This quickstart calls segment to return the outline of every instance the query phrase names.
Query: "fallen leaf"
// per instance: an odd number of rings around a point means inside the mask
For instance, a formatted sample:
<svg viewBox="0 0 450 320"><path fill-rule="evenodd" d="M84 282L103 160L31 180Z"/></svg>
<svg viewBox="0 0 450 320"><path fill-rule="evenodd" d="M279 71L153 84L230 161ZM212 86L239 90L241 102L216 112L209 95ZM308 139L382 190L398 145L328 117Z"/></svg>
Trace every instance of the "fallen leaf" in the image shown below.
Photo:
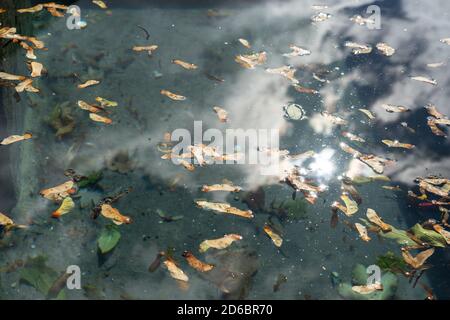
<svg viewBox="0 0 450 320"><path fill-rule="evenodd" d="M75 183L71 180L52 188L46 189L40 191L40 195L49 200L56 201L61 201L65 198L72 194L76 193L76 188Z"/></svg>
<svg viewBox="0 0 450 320"><path fill-rule="evenodd" d="M58 209L52 213L52 218L58 218L65 214L66 214L73 210L75 206L75 204L71 197L67 196L69 197L65 197L62 203Z"/></svg>
<svg viewBox="0 0 450 320"><path fill-rule="evenodd" d="M366 242L370 241L371 239L368 235L366 227L359 223L355 223L355 226L359 234L361 239Z"/></svg>
<svg viewBox="0 0 450 320"><path fill-rule="evenodd" d="M358 210L358 204L353 200L346 194L345 193L341 195L341 198L344 202L346 207L346 211L345 212L347 216L351 216L357 212Z"/></svg>
<svg viewBox="0 0 450 320"><path fill-rule="evenodd" d="M434 230L443 236L446 242L450 245L450 232L446 230L441 226L437 224L434 224L433 227Z"/></svg>
<svg viewBox="0 0 450 320"><path fill-rule="evenodd" d="M84 88L95 85L100 83L100 81L96 80L89 80L83 83L84 84L80 84L79 83L78 88Z"/></svg>
<svg viewBox="0 0 450 320"><path fill-rule="evenodd" d="M296 69L290 66L281 66L283 67L273 68L268 68L267 67L266 72L273 74L277 74L282 76L286 78L295 84L298 84L299 82L295 77Z"/></svg>
<svg viewBox="0 0 450 320"><path fill-rule="evenodd" d="M384 222L383 221L378 215L374 209L368 208L367 211L366 215L370 222L379 227L383 232L387 232L392 230L392 226L389 225Z"/></svg>
<svg viewBox="0 0 450 320"><path fill-rule="evenodd" d="M13 135L3 139L0 143L0 145L7 145L21 141L30 139L32 138L32 134L30 133L26 133L23 135Z"/></svg>
<svg viewBox="0 0 450 320"><path fill-rule="evenodd" d="M182 60L174 59L173 61L172 59L172 63L180 66L184 68L185 69L190 70L194 70L198 68L198 66L194 64L183 61Z"/></svg>
<svg viewBox="0 0 450 320"><path fill-rule="evenodd" d="M184 251L183 253L183 257L185 257L189 265L193 268L200 272L206 272L211 271L214 267L214 265L208 264L201 261L195 257L192 253L188 251Z"/></svg>
<svg viewBox="0 0 450 320"><path fill-rule="evenodd" d="M77 103L78 106L83 110L89 111L89 112L93 113L97 113L103 110L97 106L89 104L87 102L80 100Z"/></svg>
<svg viewBox="0 0 450 320"><path fill-rule="evenodd" d="M420 269L418 268L422 267L425 262L434 252L434 248L432 248L421 252L415 257L412 256L407 250L403 249L402 250L402 255L406 263L415 269Z"/></svg>
<svg viewBox="0 0 450 320"><path fill-rule="evenodd" d="M173 93L167 90L161 90L160 92L161 94L166 96L173 100L180 101L186 100L186 97L184 96Z"/></svg>
<svg viewBox="0 0 450 320"><path fill-rule="evenodd" d="M109 118L95 114L96 113L90 113L89 115L90 119L96 122L99 122L107 124L111 124L113 121Z"/></svg>
<svg viewBox="0 0 450 320"><path fill-rule="evenodd" d="M101 207L101 214L106 218L111 219L114 224L119 225L124 224L122 223L129 224L132 222L131 218L127 216L123 216L119 211L108 204L102 204Z"/></svg>
<svg viewBox="0 0 450 320"><path fill-rule="evenodd" d="M381 283L376 282L376 283L358 286L352 286L352 290L360 294L369 294L374 292L383 290L383 287Z"/></svg>
<svg viewBox="0 0 450 320"><path fill-rule="evenodd" d="M118 103L114 101L111 101L101 97L96 97L95 101L99 102L102 107L117 107L118 105Z"/></svg>
<svg viewBox="0 0 450 320"><path fill-rule="evenodd" d="M201 190L203 192L223 191L234 192L238 192L242 190L243 189L239 186L237 186L230 184L224 183L224 184L204 185L203 186Z"/></svg>
<svg viewBox="0 0 450 320"><path fill-rule="evenodd" d="M369 45L365 44L361 44L354 42L353 42L348 41L344 43L345 47L348 47L352 49L352 53L355 55L363 54L367 54L371 52L372 51L372 47Z"/></svg>
<svg viewBox="0 0 450 320"><path fill-rule="evenodd" d="M214 106L213 109L216 113L218 117L221 122L227 122L228 120L228 112L224 109L220 107L216 106Z"/></svg>
<svg viewBox="0 0 450 320"><path fill-rule="evenodd" d="M401 148L408 149L412 149L416 146L415 145L406 143L400 143L399 141L395 140L396 141L384 139L382 142L389 147Z"/></svg>
<svg viewBox="0 0 450 320"><path fill-rule="evenodd" d="M288 57L292 57L310 55L311 53L311 51L302 48L292 44L290 44L289 47L292 50L290 51L292 52L283 54L283 56Z"/></svg>
<svg viewBox="0 0 450 320"><path fill-rule="evenodd" d="M104 254L109 252L116 247L121 237L121 234L118 228L114 225L106 225L102 230L99 237L97 241L98 247L99 248L101 253Z"/></svg>
<svg viewBox="0 0 450 320"><path fill-rule="evenodd" d="M267 224L266 224L263 229L265 233L269 236L276 247L281 247L282 243L283 243L283 239Z"/></svg>
<svg viewBox="0 0 450 320"><path fill-rule="evenodd" d="M368 109L364 109L360 108L361 109L357 109L366 115L370 120L372 120L376 118L374 114L369 110Z"/></svg>
<svg viewBox="0 0 450 320"><path fill-rule="evenodd" d="M26 77L25 76L15 75L3 72L0 72L0 79L6 80L10 80L15 81L15 80L22 81L26 79Z"/></svg>
<svg viewBox="0 0 450 320"><path fill-rule="evenodd" d="M159 47L156 45L150 45L148 46L135 46L133 47L133 51L140 52L144 51L148 52L149 55L152 55L153 51L154 51Z"/></svg>
<svg viewBox="0 0 450 320"><path fill-rule="evenodd" d="M241 38L238 39L238 40L243 46L247 48L251 48L251 46L248 40Z"/></svg>
<svg viewBox="0 0 450 320"><path fill-rule="evenodd" d="M391 56L395 53L395 49L387 44L388 43L381 42L376 44L376 47L380 53L381 52L383 55L387 56Z"/></svg>
<svg viewBox="0 0 450 320"><path fill-rule="evenodd" d="M428 77L422 76L414 76L410 78L413 80L418 81L434 85L437 85L437 81L434 79Z"/></svg>
<svg viewBox="0 0 450 320"><path fill-rule="evenodd" d="M180 281L187 282L189 281L189 277L178 267L172 259L168 259L163 262L163 263L166 267L168 270L171 277L175 279Z"/></svg>
<svg viewBox="0 0 450 320"><path fill-rule="evenodd" d="M107 9L108 8L105 2L101 0L93 0L92 3L96 4L98 6L103 9Z"/></svg>
<svg viewBox="0 0 450 320"><path fill-rule="evenodd" d="M31 71L31 77L40 77L42 74L43 69L43 65L40 63L36 62L32 62L30 63Z"/></svg>
<svg viewBox="0 0 450 320"><path fill-rule="evenodd" d="M30 79L27 79L19 83L15 88L16 91L20 93L21 92L25 91L35 93L39 92L39 89L36 88L32 86L33 81L30 77Z"/></svg>
<svg viewBox="0 0 450 320"><path fill-rule="evenodd" d="M256 53L249 55L238 55L235 57L235 61L241 65L242 67L250 69L254 69L256 65L261 65L265 63L267 58L266 52L262 51L263 52Z"/></svg>
<svg viewBox="0 0 450 320"><path fill-rule="evenodd" d="M239 216L246 218L253 218L253 214L251 210L243 210L233 207L229 204L228 203L214 202L210 202L203 200L195 200L196 205L201 208L203 209L210 210L222 213L231 214Z"/></svg>
<svg viewBox="0 0 450 320"><path fill-rule="evenodd" d="M205 240L200 244L199 251L203 253L204 252L205 252L210 248L219 249L217 250L228 248L233 242L237 241L242 240L242 236L235 234L226 234L228 235L224 235L224 237L216 239L209 240Z"/></svg>
<svg viewBox="0 0 450 320"><path fill-rule="evenodd" d="M33 13L38 12L42 10L43 10L44 6L41 4L39 4L32 7L20 9L17 10L18 13Z"/></svg>

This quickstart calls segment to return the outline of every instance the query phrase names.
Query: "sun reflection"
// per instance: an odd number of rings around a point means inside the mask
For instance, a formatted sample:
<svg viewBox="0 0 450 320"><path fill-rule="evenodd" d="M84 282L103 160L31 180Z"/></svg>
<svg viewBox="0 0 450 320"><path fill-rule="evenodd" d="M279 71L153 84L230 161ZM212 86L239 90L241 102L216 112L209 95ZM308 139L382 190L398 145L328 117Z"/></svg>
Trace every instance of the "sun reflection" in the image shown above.
<svg viewBox="0 0 450 320"><path fill-rule="evenodd" d="M335 150L329 148L325 148L319 153L313 156L314 161L310 164L309 169L314 172L317 176L325 178L329 178L333 174L335 170L335 166L332 160L333 155L335 154Z"/></svg>

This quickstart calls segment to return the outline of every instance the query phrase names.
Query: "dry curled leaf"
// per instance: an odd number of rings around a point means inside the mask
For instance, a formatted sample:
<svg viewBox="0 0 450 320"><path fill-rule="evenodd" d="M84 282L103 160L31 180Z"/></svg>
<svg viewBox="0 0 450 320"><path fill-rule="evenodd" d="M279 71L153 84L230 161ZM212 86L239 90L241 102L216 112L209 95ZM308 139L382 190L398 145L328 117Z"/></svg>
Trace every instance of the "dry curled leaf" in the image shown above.
<svg viewBox="0 0 450 320"><path fill-rule="evenodd" d="M241 38L238 39L238 40L243 46L247 48L251 48L251 46L248 40Z"/></svg>
<svg viewBox="0 0 450 320"><path fill-rule="evenodd" d="M183 253L183 257L185 257L189 265L196 270L200 272L206 272L211 271L214 267L214 265L208 264L201 261L197 258L190 252L188 251L184 251Z"/></svg>
<svg viewBox="0 0 450 320"><path fill-rule="evenodd" d="M266 224L263 229L265 233L269 236L276 247L281 247L283 240L280 235L279 235L267 224Z"/></svg>
<svg viewBox="0 0 450 320"><path fill-rule="evenodd" d="M96 122L99 122L107 124L112 124L113 121L109 118L102 116L99 115L94 113L90 113L89 115L90 119Z"/></svg>
<svg viewBox="0 0 450 320"><path fill-rule="evenodd" d="M33 80L34 79L29 78L19 83L15 88L15 90L19 93L25 91L35 93L39 92L39 89L36 88L32 86Z"/></svg>
<svg viewBox="0 0 450 320"><path fill-rule="evenodd" d="M163 262L163 263L166 267L168 270L171 277L175 279L180 281L187 282L189 281L189 277L180 269L172 259L168 259Z"/></svg>
<svg viewBox="0 0 450 320"><path fill-rule="evenodd" d="M122 215L119 211L108 204L102 204L101 207L101 215L102 215L106 218L111 219L113 223L117 225L126 224L130 224L132 221L130 217Z"/></svg>
<svg viewBox="0 0 450 320"><path fill-rule="evenodd" d="M365 44L361 44L354 42L347 41L344 45L346 46L344 47L348 47L352 49L352 53L355 55L363 54L367 54L371 52L372 51L372 47L369 45Z"/></svg>
<svg viewBox="0 0 450 320"><path fill-rule="evenodd" d="M203 209L210 210L222 213L231 214L246 218L253 218L253 214L251 210L243 210L233 207L229 204L228 203L214 202L210 202L203 200L195 200L196 205L201 208Z"/></svg>
<svg viewBox="0 0 450 320"><path fill-rule="evenodd" d="M218 117L221 122L227 122L228 120L228 112L224 109L220 107L216 106L214 106L213 109L215 113L216 113Z"/></svg>
<svg viewBox="0 0 450 320"><path fill-rule="evenodd" d="M180 66L184 68L185 69L190 70L194 70L198 68L198 66L194 64L190 63L177 59L173 59L172 62L172 63Z"/></svg>
<svg viewBox="0 0 450 320"><path fill-rule="evenodd" d="M378 215L374 209L368 208L367 211L366 215L369 221L373 224L379 227L383 232L387 232L392 230L392 226L388 224L385 223Z"/></svg>
<svg viewBox="0 0 450 320"><path fill-rule="evenodd" d="M16 11L19 13L33 13L38 12L44 9L44 6L41 4L39 4L32 7L19 9Z"/></svg>
<svg viewBox="0 0 450 320"><path fill-rule="evenodd" d="M406 112L410 111L410 109L406 107L397 105L389 104L383 104L380 106L388 112L391 113L399 113Z"/></svg>
<svg viewBox="0 0 450 320"><path fill-rule="evenodd" d="M406 143L400 143L399 141L395 140L396 141L385 139L383 139L382 142L389 147L400 148L408 149L412 149L416 146L415 145Z"/></svg>
<svg viewBox="0 0 450 320"><path fill-rule="evenodd" d="M292 50L290 51L292 52L283 54L283 56L288 57L292 57L310 55L311 53L311 51L302 48L292 44L288 47Z"/></svg>
<svg viewBox="0 0 450 320"><path fill-rule="evenodd" d="M224 191L233 192L238 192L242 190L243 189L239 186L236 186L231 184L225 183L221 184L207 185L203 185L203 186L201 190L203 192Z"/></svg>
<svg viewBox="0 0 450 320"><path fill-rule="evenodd" d="M40 63L36 62L32 62L30 63L31 71L31 77L40 77L42 74L43 69L43 65Z"/></svg>
<svg viewBox="0 0 450 320"><path fill-rule="evenodd" d="M47 199L54 201L61 201L65 198L72 194L76 193L76 190L75 183L71 180L60 185L47 189L45 189L40 191L40 195Z"/></svg>
<svg viewBox="0 0 450 320"><path fill-rule="evenodd" d="M96 85L100 83L100 81L96 80L87 80L87 81L83 83L78 85L78 88L83 89L81 88L86 88L90 86Z"/></svg>
<svg viewBox="0 0 450 320"><path fill-rule="evenodd" d="M145 51L150 55L152 55L153 51L154 51L159 47L156 45L151 45L147 46L134 46L132 50L136 52L140 52Z"/></svg>
<svg viewBox="0 0 450 320"><path fill-rule="evenodd" d="M30 133L26 133L23 135L12 135L8 137L3 139L0 143L0 145L7 145L21 141L30 139L32 138L32 134Z"/></svg>
<svg viewBox="0 0 450 320"><path fill-rule="evenodd" d="M299 82L295 77L296 69L290 66L281 66L283 67L273 68L268 68L267 67L266 72L273 74L277 74L282 76L286 78L295 84L298 84Z"/></svg>
<svg viewBox="0 0 450 320"><path fill-rule="evenodd" d="M160 91L161 94L168 97L173 100L180 101L186 100L186 97L181 95L179 95L163 89L163 90Z"/></svg>
<svg viewBox="0 0 450 320"><path fill-rule="evenodd" d="M376 48L377 48L379 52L386 56L391 56L395 53L395 49L387 44L388 43L381 42L376 44Z"/></svg>
<svg viewBox="0 0 450 320"><path fill-rule="evenodd" d="M108 8L105 2L101 0L94 0L91 2L95 4L102 9L106 9Z"/></svg>
<svg viewBox="0 0 450 320"><path fill-rule="evenodd" d="M24 76L17 75L11 74L4 72L0 72L0 79L5 80L18 81L22 81L26 79L26 77Z"/></svg>
<svg viewBox="0 0 450 320"><path fill-rule="evenodd" d="M368 235L367 228L363 225L359 223L355 223L355 226L358 232L361 239L366 242L370 241L371 239Z"/></svg>
<svg viewBox="0 0 450 320"><path fill-rule="evenodd" d="M434 79L424 76L412 76L411 79L417 81L427 83L433 85L437 85L437 81Z"/></svg>
<svg viewBox="0 0 450 320"><path fill-rule="evenodd" d="M225 235L221 238L209 240L205 240L200 244L199 249L200 252L205 252L210 248L218 249L219 250L224 249L230 246L233 242L237 241L242 240L242 236L235 234L228 234L226 235Z"/></svg>
<svg viewBox="0 0 450 320"><path fill-rule="evenodd" d="M405 262L409 265L415 269L419 269L434 252L434 248L432 248L421 252L414 257L407 250L403 249L402 250L402 255Z"/></svg>
<svg viewBox="0 0 450 320"><path fill-rule="evenodd" d="M360 294L369 294L374 292L383 290L383 287L381 283L376 282L376 283L364 285L356 286L352 286L352 290Z"/></svg>
<svg viewBox="0 0 450 320"><path fill-rule="evenodd" d="M87 102L80 100L77 103L78 106L83 110L84 110L88 111L92 113L97 113L103 110L97 106L89 104Z"/></svg>
<svg viewBox="0 0 450 320"><path fill-rule="evenodd" d="M255 53L250 55L238 55L235 57L235 61L241 65L242 67L250 69L254 69L256 67L255 66L264 64L266 62L267 56L266 52L262 51L264 52Z"/></svg>
<svg viewBox="0 0 450 320"><path fill-rule="evenodd" d="M359 109L358 110L363 113L371 120L375 119L376 118L375 116L370 110L361 108Z"/></svg>

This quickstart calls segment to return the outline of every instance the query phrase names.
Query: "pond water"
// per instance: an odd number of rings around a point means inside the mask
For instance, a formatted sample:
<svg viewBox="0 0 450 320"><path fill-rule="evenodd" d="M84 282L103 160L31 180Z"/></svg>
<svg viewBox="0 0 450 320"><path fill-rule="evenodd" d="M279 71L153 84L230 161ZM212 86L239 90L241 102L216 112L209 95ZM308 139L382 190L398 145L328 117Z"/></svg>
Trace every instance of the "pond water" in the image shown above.
<svg viewBox="0 0 450 320"><path fill-rule="evenodd" d="M35 13L18 13L14 10L38 4L27 1L0 2L2 27L17 27L17 34L35 37L45 43L45 49L34 48L34 61L18 43L1 38L1 72L29 77L28 61L40 62L45 70L32 84L39 92L16 92L14 87L21 81L1 80L1 139L30 132L33 138L0 147L0 212L14 220L16 226L3 226L0 248L0 299L50 299L56 281L70 265L80 267L81 289L58 288L57 298L72 299L425 299L430 288L438 299L450 299L448 271L450 258L445 239L445 213L448 209L450 156L446 114L450 115L449 67L450 5L447 1L299 1L130 1L106 0L107 9L86 0L63 3L78 6L83 28L68 29L74 16L67 12L63 17L52 16L45 8ZM214 155L240 153L245 163L200 163L202 155L207 156L208 132L220 148L234 131L228 129L245 129L251 137ZM380 267L383 289L367 295L357 294L351 285L360 285L368 266ZM77 180L73 190L53 201L41 195L41 191L69 181L68 168L85 177ZM233 233L243 237L226 248L199 252L199 243ZM176 135L190 133L188 157L169 159ZM240 215L252 210L253 219L203 208L211 202L228 203ZM109 199L117 195L110 205L132 220L117 226L105 214ZM436 248L425 264L414 267L401 255L413 254ZM243 188L238 192L203 192L202 185L231 184ZM182 254L186 251L214 268L210 271L197 271ZM51 216L65 198L73 200L73 209L57 219ZM365 215L371 208L390 226L384 232ZM190 278L186 281L173 279L166 266L173 262ZM79 106L80 99L99 115L112 120L110 124L99 122ZM263 228L267 226L284 240L278 248ZM407 107L407 112L386 112L385 104ZM385 43L396 50L393 55L384 55L378 43ZM159 268L148 271L160 251L164 252ZM355 225L366 227L370 241L361 238ZM97 97L117 102L117 106L102 106ZM215 106L227 111L227 121L220 120ZM350 41L360 46L353 50L373 49L368 53L354 54ZM185 98L176 101L160 90L167 90ZM273 155L270 167L262 160L268 151ZM442 115L429 114L428 104L433 104ZM367 19L358 24L349 19L357 14ZM369 162L371 154L379 157L378 168ZM77 87L91 79L100 83L82 88ZM442 132L441 136L432 133L430 121ZM307 50L298 55L292 45ZM439 183L434 178L423 179L433 175L445 180ZM358 109L370 110L373 119ZM347 213L335 208L339 201ZM275 133L265 144L264 135ZM356 214L349 212L358 201ZM434 242L422 235L432 233ZM249 161L256 153L258 162Z"/></svg>

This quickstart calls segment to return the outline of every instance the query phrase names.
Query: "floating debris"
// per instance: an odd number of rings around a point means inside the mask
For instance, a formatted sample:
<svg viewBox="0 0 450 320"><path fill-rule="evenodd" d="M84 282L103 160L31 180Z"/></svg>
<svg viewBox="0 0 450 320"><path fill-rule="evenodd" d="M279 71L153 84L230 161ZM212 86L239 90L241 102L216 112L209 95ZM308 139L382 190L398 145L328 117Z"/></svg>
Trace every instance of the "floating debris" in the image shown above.
<svg viewBox="0 0 450 320"><path fill-rule="evenodd" d="M363 113L371 120L375 119L376 117L370 110L366 109L365 109L359 108L361 109L357 109Z"/></svg>
<svg viewBox="0 0 450 320"><path fill-rule="evenodd" d="M241 38L239 38L238 41L245 47L250 49L251 47L251 46L248 40Z"/></svg>
<svg viewBox="0 0 450 320"><path fill-rule="evenodd" d="M218 249L219 250L224 249L230 246L233 242L242 240L243 237L237 234L228 234L226 235L225 235L221 238L209 240L205 240L200 244L199 251L203 253L204 252L205 252L210 248Z"/></svg>
<svg viewBox="0 0 450 320"><path fill-rule="evenodd" d="M444 39L440 39L440 42L445 44L450 45L450 38L442 38Z"/></svg>
<svg viewBox="0 0 450 320"><path fill-rule="evenodd" d="M203 185L201 191L204 192L224 191L231 192L238 192L242 190L242 187L226 183L222 183L224 184L205 185Z"/></svg>
<svg viewBox="0 0 450 320"><path fill-rule="evenodd" d="M90 119L96 122L99 122L107 124L112 124L113 121L109 118L102 116L99 115L95 113L90 113L89 115Z"/></svg>
<svg viewBox="0 0 450 320"><path fill-rule="evenodd" d="M355 226L358 232L361 239L366 242L370 241L371 239L368 235L367 229L366 227L359 223L355 223Z"/></svg>
<svg viewBox="0 0 450 320"><path fill-rule="evenodd" d="M308 88L307 88L297 84L294 84L293 86L296 91L302 93L313 94L317 94L320 92L314 89Z"/></svg>
<svg viewBox="0 0 450 320"><path fill-rule="evenodd" d="M78 88L82 89L85 88L95 85L99 84L101 82L97 80L87 80L87 81L83 83L78 85Z"/></svg>
<svg viewBox="0 0 450 320"><path fill-rule="evenodd" d="M432 68L437 68L447 65L443 62L438 62L434 63L430 63L426 64L427 67Z"/></svg>
<svg viewBox="0 0 450 320"><path fill-rule="evenodd" d="M355 42L348 41L344 43L345 47L348 47L352 49L352 53L355 55L363 54L367 54L371 52L372 51L372 47L370 45L355 43L357 42Z"/></svg>
<svg viewBox="0 0 450 320"><path fill-rule="evenodd" d="M238 55L235 57L235 61L241 65L243 67L249 69L254 69L256 65L261 65L265 63L267 59L267 53L263 51L261 52L248 55Z"/></svg>
<svg viewBox="0 0 450 320"><path fill-rule="evenodd" d="M228 203L214 202L210 202L203 200L197 200L193 201L195 202L197 206L203 209L210 210L222 213L231 214L246 218L254 218L253 214L251 210L243 210L233 207L229 204Z"/></svg>
<svg viewBox="0 0 450 320"><path fill-rule="evenodd" d="M378 215L374 209L368 208L367 211L366 215L369 221L373 224L380 228L383 232L387 232L392 230L392 226L389 225L384 222L383 221Z"/></svg>
<svg viewBox="0 0 450 320"><path fill-rule="evenodd" d="M352 141L361 142L359 143L364 143L366 142L365 139L362 138L352 133L345 131L343 131L341 135L347 138Z"/></svg>
<svg viewBox="0 0 450 320"><path fill-rule="evenodd" d="M269 236L276 247L281 247L283 242L283 239L267 224L266 223L263 229L265 233Z"/></svg>
<svg viewBox="0 0 450 320"><path fill-rule="evenodd" d="M435 249L433 248L421 252L415 257L413 257L406 249L402 248L402 255L406 263L415 269L417 269L421 268L428 258L432 255L433 255Z"/></svg>
<svg viewBox="0 0 450 320"><path fill-rule="evenodd" d="M389 147L400 148L408 149L412 149L415 148L415 145L406 143L400 143L399 141L395 140L396 141L385 139L381 141Z"/></svg>
<svg viewBox="0 0 450 320"><path fill-rule="evenodd" d="M427 83L433 85L437 85L437 81L434 79L424 76L411 76L413 77L409 77L413 80L422 82Z"/></svg>
<svg viewBox="0 0 450 320"><path fill-rule="evenodd" d="M376 291L382 291L383 289L382 283L376 282L372 284L371 284L356 286L352 286L352 291L353 291L360 294L367 295L365 294L370 294Z"/></svg>
<svg viewBox="0 0 450 320"><path fill-rule="evenodd" d="M171 259L169 258L162 263L165 265L169 272L170 276L176 280L184 282L188 282L189 281L189 277L177 266L173 259Z"/></svg>
<svg viewBox="0 0 450 320"><path fill-rule="evenodd" d="M74 209L75 205L75 204L71 197L65 197L61 205L57 210L52 213L52 218L58 218L68 213Z"/></svg>
<svg viewBox="0 0 450 320"><path fill-rule="evenodd" d="M216 113L218 117L221 122L227 122L228 120L228 112L224 109L220 107L216 106L214 106L213 109L215 113Z"/></svg>
<svg viewBox="0 0 450 320"><path fill-rule="evenodd" d="M56 201L64 201L62 200L72 194L76 193L76 187L75 183L71 180L60 185L47 189L42 190L40 191L40 195L49 200Z"/></svg>
<svg viewBox="0 0 450 320"><path fill-rule="evenodd" d="M319 12L319 13L312 16L311 19L312 22L322 22L327 20L332 17L332 15L327 13L321 12Z"/></svg>
<svg viewBox="0 0 450 320"><path fill-rule="evenodd" d="M377 48L379 52L386 56L392 56L395 52L396 50L392 47L387 44L388 43L381 42L376 44L376 48Z"/></svg>
<svg viewBox="0 0 450 320"><path fill-rule="evenodd" d="M321 114L327 121L335 125L340 125L344 126L348 124L348 121L338 116L332 114L326 111L322 111Z"/></svg>
<svg viewBox="0 0 450 320"><path fill-rule="evenodd" d="M110 205L105 203L101 205L101 215L102 215L106 218L111 219L114 224L119 225L126 223L124 224L129 224L132 222L131 218L127 216L123 216L118 210L114 208Z"/></svg>
<svg viewBox="0 0 450 320"><path fill-rule="evenodd" d="M406 107L398 105L388 104L383 104L380 106L388 112L391 113L399 113L406 112L410 111L410 109Z"/></svg>
<svg viewBox="0 0 450 320"><path fill-rule="evenodd" d="M288 57L293 57L309 55L311 54L311 51L308 50L297 46L293 44L290 44L289 47L292 50L290 51L292 52L283 54L283 56Z"/></svg>
<svg viewBox="0 0 450 320"><path fill-rule="evenodd" d="M355 15L348 19L356 24L363 26L364 25L375 24L375 22L373 19L369 18L365 18L360 15Z"/></svg>
<svg viewBox="0 0 450 320"><path fill-rule="evenodd" d="M8 145L21 141L27 140L32 138L33 137L31 133L26 133L23 135L13 135L3 139L0 143L0 145Z"/></svg>
<svg viewBox="0 0 450 320"><path fill-rule="evenodd" d="M194 70L198 68L198 66L194 64L190 63L177 59L173 59L172 62L172 63L180 66L184 68L185 69L190 70Z"/></svg>
<svg viewBox="0 0 450 320"><path fill-rule="evenodd" d="M186 97L181 95L179 95L163 89L163 90L160 91L161 94L166 96L173 100L180 101L186 100Z"/></svg>
<svg viewBox="0 0 450 320"><path fill-rule="evenodd" d="M182 255L187 261L190 266L196 270L200 272L206 272L211 271L214 267L214 265L208 264L203 262L198 259L189 251L184 251Z"/></svg>
<svg viewBox="0 0 450 320"><path fill-rule="evenodd" d="M295 77L296 69L290 66L281 66L283 67L273 68L268 68L267 67L266 72L273 74L277 74L282 76L286 78L295 84L298 84L299 82Z"/></svg>
<svg viewBox="0 0 450 320"><path fill-rule="evenodd" d="M151 56L153 52L154 51L159 47L156 45L151 45L147 46L135 46L131 49L136 52L141 52L145 51L146 52Z"/></svg>
<svg viewBox="0 0 450 320"><path fill-rule="evenodd" d="M105 2L101 0L94 0L91 2L95 4L102 9L106 9L108 8Z"/></svg>

